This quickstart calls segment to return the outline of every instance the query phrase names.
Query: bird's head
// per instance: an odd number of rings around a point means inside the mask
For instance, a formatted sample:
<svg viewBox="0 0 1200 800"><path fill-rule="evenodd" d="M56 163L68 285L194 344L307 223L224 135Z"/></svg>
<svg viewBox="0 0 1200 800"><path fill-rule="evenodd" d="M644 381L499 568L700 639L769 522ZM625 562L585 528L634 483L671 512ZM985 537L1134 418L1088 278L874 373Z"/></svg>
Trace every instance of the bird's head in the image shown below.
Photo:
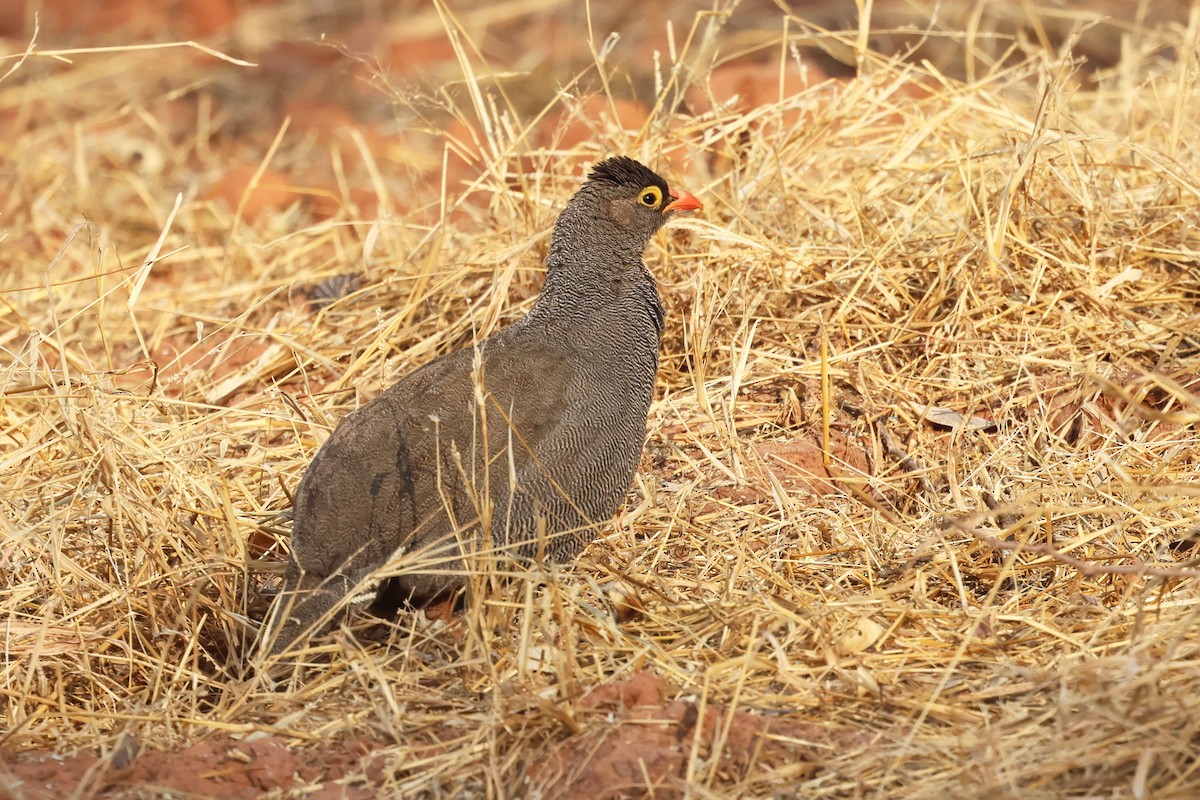
<svg viewBox="0 0 1200 800"><path fill-rule="evenodd" d="M689 193L671 189L663 178L636 160L618 155L598 163L589 174L587 181L572 199L560 219L557 234L569 234L574 238L583 233L581 226L591 227L588 238L619 252L636 250L638 257L655 232L677 212L701 209L701 202Z"/></svg>
<svg viewBox="0 0 1200 800"><path fill-rule="evenodd" d="M699 200L685 192L673 190L660 176L632 158L618 156L599 162L556 220L546 261L546 282L530 316L557 321L577 318L580 314L594 326L596 305L614 300L628 308L631 301L648 312L661 335L663 312L654 279L644 263L644 251L655 232L676 213L703 208Z"/></svg>

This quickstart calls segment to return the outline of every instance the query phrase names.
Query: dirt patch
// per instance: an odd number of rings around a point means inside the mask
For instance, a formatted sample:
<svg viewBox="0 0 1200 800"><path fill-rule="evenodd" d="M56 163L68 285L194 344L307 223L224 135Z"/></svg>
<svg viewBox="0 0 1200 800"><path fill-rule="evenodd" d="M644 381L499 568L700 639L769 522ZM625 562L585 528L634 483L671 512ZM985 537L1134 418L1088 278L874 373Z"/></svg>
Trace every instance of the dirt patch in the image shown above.
<svg viewBox="0 0 1200 800"><path fill-rule="evenodd" d="M579 731L559 742L526 769L528 796L566 800L618 800L632 797L681 798L688 786L706 785L727 790L758 782L796 781L822 769L827 757L859 742L862 735L796 719L795 711L782 718L767 710L734 710L689 699L668 700L669 688L662 678L645 671L630 678L596 687L578 705ZM364 800L375 797L384 778L382 767L387 751L386 743L358 740L292 748L280 737L257 733L245 738L215 737L177 751L143 750L132 737L124 736L109 751L61 756L44 750L23 752L0 751L0 799L47 800L68 797L108 798L154 796L247 800L267 795L322 800Z"/></svg>
<svg viewBox="0 0 1200 800"><path fill-rule="evenodd" d="M559 743L544 760L529 770L534 797L606 800L648 796L659 798L682 797L688 785L716 784L724 788L743 785L748 780L770 780L770 769L787 765L787 778L792 782L817 772L827 755L841 749L853 735L824 725L768 716L769 712L733 711L713 703L704 708L696 700L666 700L667 687L660 677L643 672L627 680L598 687L580 701L580 710L587 722L580 732Z"/></svg>
<svg viewBox="0 0 1200 800"><path fill-rule="evenodd" d="M151 791L156 796L180 796L234 800L256 798L272 792L324 800L366 800L376 795L369 787L372 743L359 742L297 751L288 748L280 737L264 736L239 741L227 736L210 739L177 751L142 751L131 737L125 737L110 753L60 756L42 750L19 753L0 751L0 797L16 800L47 800L74 796L104 798L143 796L130 791Z"/></svg>

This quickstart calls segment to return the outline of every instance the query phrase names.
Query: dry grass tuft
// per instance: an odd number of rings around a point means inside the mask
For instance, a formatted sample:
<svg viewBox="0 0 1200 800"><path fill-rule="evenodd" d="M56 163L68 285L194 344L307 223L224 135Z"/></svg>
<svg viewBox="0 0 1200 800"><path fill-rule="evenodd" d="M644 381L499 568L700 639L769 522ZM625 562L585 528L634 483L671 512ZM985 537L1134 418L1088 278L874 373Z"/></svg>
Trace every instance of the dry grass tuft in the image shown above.
<svg viewBox="0 0 1200 800"><path fill-rule="evenodd" d="M862 64L858 78L808 81L748 109L713 100L699 117L682 112L683 91L706 92L709 65L728 33L706 15L663 56L645 123L630 130L627 106L600 113L581 98L590 81L621 95L597 31L596 62L559 96L534 105L477 50L464 21L444 12L461 83L441 94L397 93L398 146L352 136L325 150L281 126L255 149L216 135L224 120L201 88L213 70L246 70L192 50L79 52L66 64L35 56L0 63L0 115L17 133L0 144L0 349L0 596L6 645L0 671L7 749L109 747L124 733L153 748L177 748L214 734L280 733L301 748L329 739L378 741L377 791L399 796L570 794L536 769L610 724L587 692L646 671L663 680L669 699L780 720L808 738L804 769L784 758L727 760L698 747L660 792L689 785L693 795L872 797L1191 797L1200 794L1200 600L1198 552L1200 171L1197 14L1177 25L1131 25L1123 60L1096 73L1023 40L964 80L867 50L859 32L802 35ZM550 224L589 162L618 151L641 157L705 200L705 214L672 226L647 254L670 314L645 460L623 512L574 569L497 589L448 621L411 613L386 626L361 615L317 648L304 677L278 691L242 672L242 658L286 549L289 491L336 421L403 372L518 318L536 294ZM337 179L318 191L275 182L331 157ZM246 154L252 167L229 204L205 192ZM449 138L419 149L419 126L440 118ZM591 133L566 147L560 138L582 109Z"/></svg>

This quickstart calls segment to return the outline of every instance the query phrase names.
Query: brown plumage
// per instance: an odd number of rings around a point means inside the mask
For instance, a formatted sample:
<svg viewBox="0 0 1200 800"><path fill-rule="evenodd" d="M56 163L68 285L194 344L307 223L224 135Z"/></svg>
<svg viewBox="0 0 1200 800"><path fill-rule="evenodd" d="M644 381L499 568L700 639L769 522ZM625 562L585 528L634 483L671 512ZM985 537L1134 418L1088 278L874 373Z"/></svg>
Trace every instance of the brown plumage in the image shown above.
<svg viewBox="0 0 1200 800"><path fill-rule="evenodd" d="M448 354L412 372L368 404L345 418L314 458L295 492L292 548L281 593L260 637L269 653L279 653L330 620L332 610L353 590L352 602L372 601L383 591L392 598L429 599L461 587L465 582L463 552L483 543L485 522L491 543L524 558L544 555L559 563L574 557L614 512L627 491L640 456L657 364L663 313L655 282L642 261L649 239L674 212L702 207L693 196L671 190L662 178L632 159L616 156L598 164L558 218L549 248L545 285L526 317L470 348ZM369 574L402 555L418 565L380 586L366 581Z"/></svg>

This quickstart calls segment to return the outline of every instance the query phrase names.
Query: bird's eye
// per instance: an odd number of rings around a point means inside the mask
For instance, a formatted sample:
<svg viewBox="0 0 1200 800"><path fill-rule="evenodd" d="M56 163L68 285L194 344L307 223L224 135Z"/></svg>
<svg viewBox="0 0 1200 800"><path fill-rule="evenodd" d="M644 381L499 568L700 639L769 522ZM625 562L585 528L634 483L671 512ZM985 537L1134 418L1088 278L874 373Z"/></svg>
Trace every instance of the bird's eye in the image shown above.
<svg viewBox="0 0 1200 800"><path fill-rule="evenodd" d="M644 188L641 193L638 201L643 205L650 208L655 208L662 202L662 192L658 187L652 185Z"/></svg>

